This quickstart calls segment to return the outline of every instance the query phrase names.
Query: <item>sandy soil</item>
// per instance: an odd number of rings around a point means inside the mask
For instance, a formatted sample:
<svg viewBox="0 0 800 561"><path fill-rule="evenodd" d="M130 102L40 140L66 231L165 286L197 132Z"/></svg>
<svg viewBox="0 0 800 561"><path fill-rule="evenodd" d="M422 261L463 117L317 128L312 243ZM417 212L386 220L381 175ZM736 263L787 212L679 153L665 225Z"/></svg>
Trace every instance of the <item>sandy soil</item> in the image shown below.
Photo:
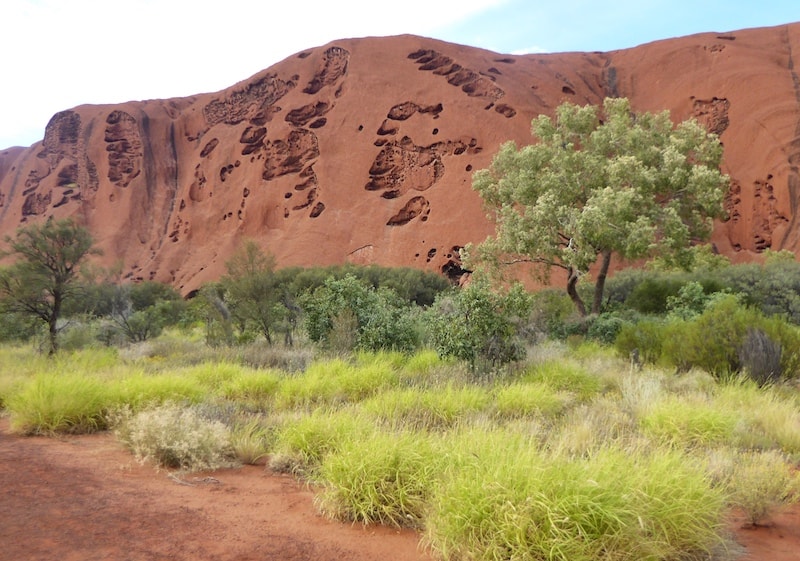
<svg viewBox="0 0 800 561"><path fill-rule="evenodd" d="M7 420L0 419L0 560L57 561L129 560L212 561L300 560L333 561L428 561L432 560L419 546L419 536L414 532L336 523L318 516L313 504L313 494L292 478L275 475L256 465L175 479L149 466L141 466L108 434L47 438L20 437L9 433ZM742 528L741 519L734 517L730 525L742 547L741 561L796 561L800 559L800 509L791 509L775 517L770 527Z"/></svg>

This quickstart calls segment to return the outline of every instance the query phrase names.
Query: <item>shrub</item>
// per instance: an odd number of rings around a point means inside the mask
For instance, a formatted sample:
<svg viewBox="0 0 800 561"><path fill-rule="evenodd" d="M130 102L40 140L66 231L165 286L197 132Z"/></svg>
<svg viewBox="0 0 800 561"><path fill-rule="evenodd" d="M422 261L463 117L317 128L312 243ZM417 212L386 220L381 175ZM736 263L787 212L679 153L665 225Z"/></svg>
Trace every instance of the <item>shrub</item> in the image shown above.
<svg viewBox="0 0 800 561"><path fill-rule="evenodd" d="M536 335L549 337L555 339L562 339L566 337L568 324L574 320L576 316L575 306L567 295L562 290L550 289L545 289L531 294L531 308L530 323L525 327Z"/></svg>
<svg viewBox="0 0 800 561"><path fill-rule="evenodd" d="M657 363L661 356L666 332L664 320L647 318L635 323L622 325L615 339L614 345L619 355L625 358L631 357L634 352L638 353L641 362L653 364Z"/></svg>
<svg viewBox="0 0 800 561"><path fill-rule="evenodd" d="M193 409L169 403L135 413L124 409L118 412L114 421L116 435L134 454L141 461L153 461L160 466L188 471L199 471L212 470L233 465L234 455L228 430L222 422L206 420Z"/></svg>
<svg viewBox="0 0 800 561"><path fill-rule="evenodd" d="M341 279L328 278L323 285L299 299L305 315L305 327L310 340L338 351L347 351L355 349L372 351L385 350L411 351L418 345L418 335L414 319L407 304L400 299L395 292L387 288L375 289L350 274Z"/></svg>
<svg viewBox="0 0 800 561"><path fill-rule="evenodd" d="M586 335L591 339L607 344L613 344L620 331L627 322L619 314L613 313L603 313L590 319Z"/></svg>
<svg viewBox="0 0 800 561"><path fill-rule="evenodd" d="M780 344L772 340L763 330L755 328L748 328L747 333L739 349L738 356L740 364L749 377L762 385L778 381L781 377L781 361L782 349Z"/></svg>
<svg viewBox="0 0 800 561"><path fill-rule="evenodd" d="M433 346L442 357L452 357L468 362L472 370L476 371L479 361L485 361L494 367L525 358L525 348L519 336L520 325L526 323L531 310L531 298L519 283L504 293L495 292L483 281L474 281L470 285L439 296L427 315L430 337Z"/></svg>
<svg viewBox="0 0 800 561"><path fill-rule="evenodd" d="M728 485L731 505L742 510L750 524L756 525L768 519L777 508L791 502L797 502L800 498L795 493L800 490L800 477L778 451L752 451L738 453L734 456Z"/></svg>

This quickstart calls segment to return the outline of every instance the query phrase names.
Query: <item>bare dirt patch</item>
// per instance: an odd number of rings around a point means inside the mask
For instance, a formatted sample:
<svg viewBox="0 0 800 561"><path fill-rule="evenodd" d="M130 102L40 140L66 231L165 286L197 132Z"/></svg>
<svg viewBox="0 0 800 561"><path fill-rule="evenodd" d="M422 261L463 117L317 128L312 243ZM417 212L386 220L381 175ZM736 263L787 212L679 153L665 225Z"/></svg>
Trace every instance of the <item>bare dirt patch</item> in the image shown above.
<svg viewBox="0 0 800 561"><path fill-rule="evenodd" d="M322 518L315 510L312 492L291 477L278 476L258 466L185 476L179 481L150 466L139 465L110 433L59 438L23 437L9 434L7 420L0 421L0 560L16 561L171 560L237 561L264 560L368 561L388 559L395 561L426 561L430 559L418 548L419 536L413 532L338 523Z"/></svg>
<svg viewBox="0 0 800 561"><path fill-rule="evenodd" d="M0 419L0 561L69 561L120 560L225 561L300 560L331 561L431 561L431 557L419 547L419 537L415 532L337 523L319 516L313 504L313 492L292 478L276 475L258 466L176 477L137 462L109 433L55 438L25 437L9 434L7 419ZM800 509L795 506L774 515L769 526L746 528L743 517L733 515L729 526L742 550L740 561L797 561L800 557Z"/></svg>

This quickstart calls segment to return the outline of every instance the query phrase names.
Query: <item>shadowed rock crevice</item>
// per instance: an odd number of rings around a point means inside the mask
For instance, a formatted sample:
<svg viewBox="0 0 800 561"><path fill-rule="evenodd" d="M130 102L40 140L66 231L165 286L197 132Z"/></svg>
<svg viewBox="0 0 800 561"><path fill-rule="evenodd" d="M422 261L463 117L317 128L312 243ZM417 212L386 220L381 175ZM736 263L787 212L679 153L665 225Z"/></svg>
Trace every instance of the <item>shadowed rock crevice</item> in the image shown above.
<svg viewBox="0 0 800 561"><path fill-rule="evenodd" d="M104 139L108 156L108 179L115 185L123 188L128 186L132 180L139 176L142 170L142 159L143 155L142 142L138 125L134 117L123 111L116 110L111 112L106 119L106 125Z"/></svg>
<svg viewBox="0 0 800 561"><path fill-rule="evenodd" d="M505 95L504 90L495 84L492 79L457 63L450 57L431 49L420 49L409 54L408 58L413 60L418 64L421 71L429 71L436 75L445 77L448 83L459 88L470 97L484 98L492 102L496 101Z"/></svg>
<svg viewBox="0 0 800 561"><path fill-rule="evenodd" d="M377 155L369 170L370 179L364 188L369 191L382 191L382 198L392 199L401 196L410 190L426 191L444 176L445 168L443 157L464 154L478 146L474 138L467 142L461 141L452 141L440 142L427 146L416 145L409 137L404 137L400 140L387 143Z"/></svg>
<svg viewBox="0 0 800 561"><path fill-rule="evenodd" d="M234 90L222 99L216 99L207 104L203 109L205 120L209 127L222 123L233 125L237 124L247 119L264 119L266 115L270 114L269 107L283 97L296 86L295 81L278 78L276 74L269 74L259 79L249 83L241 89Z"/></svg>
<svg viewBox="0 0 800 561"><path fill-rule="evenodd" d="M293 129L286 138L266 142L264 146L265 157L264 169L262 175L263 179L267 181L291 173L298 173L302 170L313 160L320 156L318 140L314 133L303 129Z"/></svg>
<svg viewBox="0 0 800 561"><path fill-rule="evenodd" d="M430 203L424 196L415 196L408 201L401 209L398 213L393 216L387 223L388 226L398 226L407 224L417 217L423 222L427 220L430 212Z"/></svg>
<svg viewBox="0 0 800 561"><path fill-rule="evenodd" d="M285 120L295 126L300 127L304 126L313 119L325 115L331 108L331 104L321 101L316 101L318 102L308 104L297 109L292 110L286 115Z"/></svg>
<svg viewBox="0 0 800 561"><path fill-rule="evenodd" d="M334 46L327 49L324 53L320 64L314 76L303 90L304 93L311 94L316 94L324 87L333 85L346 75L350 56L350 53L344 48Z"/></svg>
<svg viewBox="0 0 800 561"><path fill-rule="evenodd" d="M710 132L719 136L727 129L730 124L728 114L730 106L729 100L724 98L713 97L709 100L705 100L692 98L693 103L692 116Z"/></svg>

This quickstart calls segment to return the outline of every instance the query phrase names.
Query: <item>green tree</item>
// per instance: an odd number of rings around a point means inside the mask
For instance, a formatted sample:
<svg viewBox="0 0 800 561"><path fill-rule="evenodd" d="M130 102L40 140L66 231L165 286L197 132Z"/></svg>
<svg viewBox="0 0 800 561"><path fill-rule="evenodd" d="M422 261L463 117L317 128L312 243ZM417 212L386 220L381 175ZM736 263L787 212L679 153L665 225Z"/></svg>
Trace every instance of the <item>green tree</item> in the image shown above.
<svg viewBox="0 0 800 561"><path fill-rule="evenodd" d="M179 323L187 306L176 290L169 285L153 281L144 281L140 283L115 285L109 316L115 327L130 342L142 342L159 335L165 327Z"/></svg>
<svg viewBox="0 0 800 561"><path fill-rule="evenodd" d="M587 314L587 308L577 289L578 282L600 260L591 311L599 314L612 253L624 259L639 259L659 255L682 265L689 265L692 244L710 236L713 218L722 216L728 178L719 171L723 146L693 119L673 126L669 112L633 114L627 99L605 99L601 116L596 107L564 104L556 109L555 119L542 115L532 122L532 132L540 141L518 149L513 142L503 144L489 168L475 173L473 184L498 222L496 236L487 240L475 251L466 251L470 260L498 265L522 262L533 263L544 281L548 280L553 266L566 271L567 292L581 315Z"/></svg>
<svg viewBox="0 0 800 561"><path fill-rule="evenodd" d="M49 219L45 222L33 224L20 228L14 237L5 237L10 249L1 255L13 258L14 263L0 272L0 300L6 312L25 314L42 321L48 325L49 354L54 354L58 349L58 322L61 317L64 304L79 293L79 267L89 255L100 253L93 246L93 240L88 230L70 219L58 220Z"/></svg>
<svg viewBox="0 0 800 561"><path fill-rule="evenodd" d="M244 332L251 326L271 344L273 340L272 334L274 329L285 317L290 310L281 301L282 292L279 287L275 270L275 262L272 256L264 253L255 241L249 240L226 262L227 274L221 280L225 301L234 322L239 325L240 332Z"/></svg>

